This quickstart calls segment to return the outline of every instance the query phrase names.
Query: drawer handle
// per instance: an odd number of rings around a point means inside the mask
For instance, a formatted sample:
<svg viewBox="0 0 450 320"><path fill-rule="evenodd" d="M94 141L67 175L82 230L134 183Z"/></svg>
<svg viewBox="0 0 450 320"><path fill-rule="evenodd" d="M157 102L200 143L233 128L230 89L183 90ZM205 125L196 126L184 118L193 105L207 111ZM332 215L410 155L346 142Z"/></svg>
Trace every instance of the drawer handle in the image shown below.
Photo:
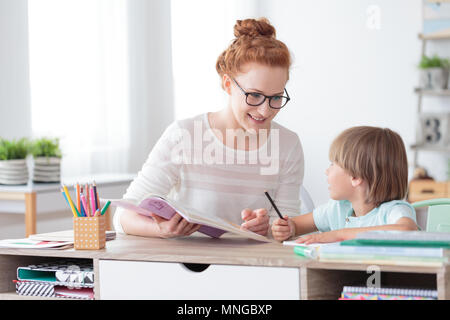
<svg viewBox="0 0 450 320"><path fill-rule="evenodd" d="M210 265L211 264L207 264L189 263L183 263L184 267L191 271L196 272L202 272L206 270Z"/></svg>
<svg viewBox="0 0 450 320"><path fill-rule="evenodd" d="M421 190L421 193L432 193L430 194L434 193L434 190L433 189L425 189Z"/></svg>

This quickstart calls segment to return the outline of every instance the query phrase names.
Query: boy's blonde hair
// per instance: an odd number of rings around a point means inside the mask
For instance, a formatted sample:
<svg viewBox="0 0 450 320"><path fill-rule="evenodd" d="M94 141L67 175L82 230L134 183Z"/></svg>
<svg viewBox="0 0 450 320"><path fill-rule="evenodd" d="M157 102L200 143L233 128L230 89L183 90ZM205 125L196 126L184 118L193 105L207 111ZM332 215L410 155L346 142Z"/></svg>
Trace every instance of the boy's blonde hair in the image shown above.
<svg viewBox="0 0 450 320"><path fill-rule="evenodd" d="M407 193L408 177L408 170L406 150L402 139L400 135L390 129L366 126L359 126L350 128L342 132L333 142L330 148L329 155L330 161L334 162L350 173L353 177L360 178L367 182L369 188L366 200L367 203L373 203L377 206L384 202L393 200L404 199Z"/></svg>

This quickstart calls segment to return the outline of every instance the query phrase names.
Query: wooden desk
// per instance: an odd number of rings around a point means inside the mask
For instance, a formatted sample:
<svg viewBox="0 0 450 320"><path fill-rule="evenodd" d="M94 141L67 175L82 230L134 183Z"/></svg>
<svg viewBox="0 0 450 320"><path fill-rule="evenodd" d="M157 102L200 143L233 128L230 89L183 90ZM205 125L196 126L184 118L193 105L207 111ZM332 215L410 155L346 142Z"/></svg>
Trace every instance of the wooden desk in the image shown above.
<svg viewBox="0 0 450 320"><path fill-rule="evenodd" d="M95 295L96 299L186 299L338 299L344 285L352 285L365 286L367 280L373 273L367 273L368 264L342 264L326 263L302 258L294 254L291 247L287 247L277 243L264 243L227 235L220 239L212 239L195 233L191 237L176 239L152 239L140 237L119 235L116 240L108 242L105 249L96 251L77 251L73 249L61 251L14 249L0 249L0 299L27 299L16 294L12 280L16 279L16 268L21 265L34 264L60 258L91 259L93 264L95 275ZM448 264L441 267L421 267L379 266L382 286L424 288L438 290L438 299L450 299L450 270ZM204 272L194 272L189 270L180 263L211 264Z"/></svg>
<svg viewBox="0 0 450 320"><path fill-rule="evenodd" d="M27 237L32 234L36 234L36 224L37 198L42 197L50 199L51 203L40 211L47 211L68 210L67 206L60 193L60 183L34 183L30 181L27 185L19 186L12 186L0 185L0 203L2 200L11 201L19 201L26 204L24 210L22 208L6 207L0 205L0 211L7 212L25 212L25 236ZM68 186L71 186L78 182L85 183L95 181L100 191L101 197L116 198L121 197L129 184L133 179L135 175L129 174L103 174L81 177L63 178L62 182ZM111 220L107 220L107 229L111 231ZM115 187L121 187L119 192L111 189ZM72 190L68 190L73 193Z"/></svg>

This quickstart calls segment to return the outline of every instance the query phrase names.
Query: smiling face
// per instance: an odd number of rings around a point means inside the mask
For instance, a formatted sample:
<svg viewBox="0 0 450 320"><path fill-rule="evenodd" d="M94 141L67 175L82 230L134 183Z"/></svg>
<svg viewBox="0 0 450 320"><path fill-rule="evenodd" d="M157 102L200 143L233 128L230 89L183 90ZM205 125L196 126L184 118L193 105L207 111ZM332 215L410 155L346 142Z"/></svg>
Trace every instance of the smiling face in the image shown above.
<svg viewBox="0 0 450 320"><path fill-rule="evenodd" d="M241 128L247 131L254 130L258 133L260 129L270 129L270 124L272 120L280 110L269 107L269 99L266 99L263 104L256 106L247 105L246 96L230 76L224 74L223 81L225 90L230 95L229 106L232 111L234 125L235 129ZM254 63L249 63L241 67L241 72L235 75L234 79L245 92L250 93L259 93L267 96L282 95L286 96L284 90L288 77L288 69L281 67L272 67Z"/></svg>

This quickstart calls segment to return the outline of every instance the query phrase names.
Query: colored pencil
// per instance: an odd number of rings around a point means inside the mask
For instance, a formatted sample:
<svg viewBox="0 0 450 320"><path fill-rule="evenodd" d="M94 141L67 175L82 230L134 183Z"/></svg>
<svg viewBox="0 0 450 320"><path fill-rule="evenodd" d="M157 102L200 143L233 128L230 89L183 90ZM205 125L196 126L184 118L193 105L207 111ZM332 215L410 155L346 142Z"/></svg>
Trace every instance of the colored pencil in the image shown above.
<svg viewBox="0 0 450 320"><path fill-rule="evenodd" d="M85 195L83 194L82 193L81 198L82 206L86 214L86 216L88 216L89 218L88 208Z"/></svg>
<svg viewBox="0 0 450 320"><path fill-rule="evenodd" d="M72 198L71 200L70 194L66 186L64 185L63 184L63 188L66 196L68 200L70 206L75 217L76 216L80 216L80 215L73 203Z"/></svg>
<svg viewBox="0 0 450 320"><path fill-rule="evenodd" d="M100 207L99 199L97 191L97 187L95 183L95 180L93 183L94 194L95 198L95 202L96 206L95 205L96 210L101 208Z"/></svg>
<svg viewBox="0 0 450 320"><path fill-rule="evenodd" d="M69 206L70 207L71 207L66 195L63 189L61 187L61 192L64 197L66 201ZM77 216L75 212L71 209L72 212L75 218Z"/></svg>
<svg viewBox="0 0 450 320"><path fill-rule="evenodd" d="M104 215L108 208L111 203L112 202L108 200L105 205L101 211L101 215Z"/></svg>
<svg viewBox="0 0 450 320"><path fill-rule="evenodd" d="M87 205L88 215L89 216L93 216L93 213L91 213L90 200L90 191L89 186L87 183L85 188L86 190Z"/></svg>
<svg viewBox="0 0 450 320"><path fill-rule="evenodd" d="M90 189L90 197L92 213L92 216L95 216L96 206L94 192L94 190L91 186Z"/></svg>
<svg viewBox="0 0 450 320"><path fill-rule="evenodd" d="M81 211L80 194L80 187L78 183L76 183L75 188L76 194L77 208L80 213Z"/></svg>

